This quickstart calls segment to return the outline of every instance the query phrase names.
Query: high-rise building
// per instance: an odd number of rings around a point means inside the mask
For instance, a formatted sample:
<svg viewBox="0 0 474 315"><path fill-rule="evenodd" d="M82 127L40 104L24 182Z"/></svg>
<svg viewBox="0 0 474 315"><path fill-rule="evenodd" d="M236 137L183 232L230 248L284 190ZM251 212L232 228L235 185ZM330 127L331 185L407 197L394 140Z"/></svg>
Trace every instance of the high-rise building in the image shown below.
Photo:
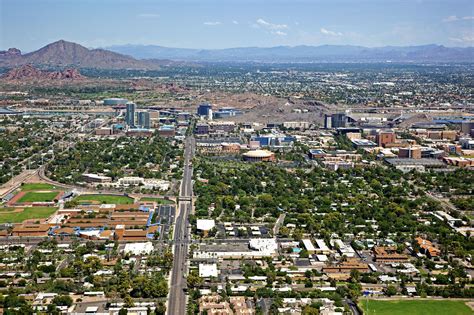
<svg viewBox="0 0 474 315"><path fill-rule="evenodd" d="M198 108L197 113L200 116L204 116L208 117L209 115L209 114L210 109L212 112L212 105L208 103L202 103L204 104L200 104Z"/></svg>
<svg viewBox="0 0 474 315"><path fill-rule="evenodd" d="M138 124L141 128L150 129L150 113L148 112L139 112L138 115Z"/></svg>
<svg viewBox="0 0 474 315"><path fill-rule="evenodd" d="M325 114L324 121L324 128L326 129L337 128L346 127L347 117L344 113L336 113L338 114L326 115Z"/></svg>
<svg viewBox="0 0 474 315"><path fill-rule="evenodd" d="M135 116L136 104L132 103L127 103L126 108L126 115L125 120L127 125L133 128L134 126L135 128Z"/></svg>
<svg viewBox="0 0 474 315"><path fill-rule="evenodd" d="M343 113L336 113L338 114L333 114L331 117L331 122L332 128L337 128L346 127L347 118L345 114Z"/></svg>
<svg viewBox="0 0 474 315"><path fill-rule="evenodd" d="M332 119L331 115L327 115L326 113L324 120L324 128L327 129L331 129L332 127L332 122L331 124Z"/></svg>

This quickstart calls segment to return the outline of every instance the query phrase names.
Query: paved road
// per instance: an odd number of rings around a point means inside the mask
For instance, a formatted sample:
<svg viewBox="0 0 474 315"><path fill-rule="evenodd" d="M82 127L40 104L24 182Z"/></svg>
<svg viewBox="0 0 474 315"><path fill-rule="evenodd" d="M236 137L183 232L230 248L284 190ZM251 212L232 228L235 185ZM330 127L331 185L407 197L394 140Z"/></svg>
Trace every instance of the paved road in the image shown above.
<svg viewBox="0 0 474 315"><path fill-rule="evenodd" d="M349 307L353 315L361 315L355 302L350 299L346 298L345 301Z"/></svg>
<svg viewBox="0 0 474 315"><path fill-rule="evenodd" d="M190 163L194 153L194 139L188 136L185 143L185 158L183 178L180 188L178 211L174 228L174 257L173 266L171 274L170 289L168 301L167 314L172 315L184 315L186 312L186 295L184 291L186 287L186 273L187 265L188 243L190 239L189 222L188 218L191 211L192 205L193 188L192 181L192 166Z"/></svg>

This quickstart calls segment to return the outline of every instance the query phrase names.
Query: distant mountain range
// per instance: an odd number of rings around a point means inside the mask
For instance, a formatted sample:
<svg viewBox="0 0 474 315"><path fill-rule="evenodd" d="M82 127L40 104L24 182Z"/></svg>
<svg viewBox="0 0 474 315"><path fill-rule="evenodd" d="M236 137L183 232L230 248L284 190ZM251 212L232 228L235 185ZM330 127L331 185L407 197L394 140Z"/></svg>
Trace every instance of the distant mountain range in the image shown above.
<svg viewBox="0 0 474 315"><path fill-rule="evenodd" d="M23 55L20 50L13 48L0 52L0 67L13 68L25 65L31 65L42 68L61 68L131 69L138 70L157 70L164 66L175 65L191 62L387 62L387 61L404 63L413 62L474 62L474 47L462 48L452 48L439 45L427 45L421 46L368 48L360 46L325 45L321 46L282 46L266 48L252 47L221 49L186 49L147 45L135 45L113 46L103 49L90 49L75 43L60 40L45 46L35 51Z"/></svg>
<svg viewBox="0 0 474 315"><path fill-rule="evenodd" d="M226 62L239 61L246 62L250 61L259 62L385 62L389 61L396 62L474 62L474 47L460 48L435 45L409 46L405 47L391 46L371 48L361 46L341 45L301 46L281 46L266 48L252 47L221 49L192 49L172 48L150 45L124 45L107 47L108 50L132 56L139 59L147 59L151 58L187 61L219 61Z"/></svg>
<svg viewBox="0 0 474 315"><path fill-rule="evenodd" d="M6 51L0 51L0 66L12 68L28 64L43 67L55 67L63 68L67 67L84 68L113 69L143 69L150 70L159 69L161 66L169 63L169 61L157 60L138 60L130 56L102 49L90 49L75 43L60 40L47 45L33 52L25 54L21 54L20 49L12 48Z"/></svg>

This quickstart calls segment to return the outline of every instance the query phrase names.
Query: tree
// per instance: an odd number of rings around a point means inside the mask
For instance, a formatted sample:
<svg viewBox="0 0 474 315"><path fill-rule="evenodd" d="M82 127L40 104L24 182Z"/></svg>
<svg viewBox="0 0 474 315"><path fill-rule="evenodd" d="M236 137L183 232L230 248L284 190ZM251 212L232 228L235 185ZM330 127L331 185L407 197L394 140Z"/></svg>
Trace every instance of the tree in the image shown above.
<svg viewBox="0 0 474 315"><path fill-rule="evenodd" d="M56 304L58 306L65 306L69 307L72 306L73 302L72 298L70 296L66 295L58 295L53 298L52 303Z"/></svg>
<svg viewBox="0 0 474 315"><path fill-rule="evenodd" d="M128 313L127 309L122 307L119 311L119 313L117 314L122 315L127 315Z"/></svg>
<svg viewBox="0 0 474 315"><path fill-rule="evenodd" d="M358 270L354 269L352 269L350 273L351 281L355 283L359 282L360 276L360 272Z"/></svg>
<svg viewBox="0 0 474 315"><path fill-rule="evenodd" d="M130 295L126 295L124 299L125 307L130 308L128 307L132 307L134 306L134 302Z"/></svg>
<svg viewBox="0 0 474 315"><path fill-rule="evenodd" d="M202 284L203 280L202 278L198 276L195 272L191 272L188 276L187 279L187 283L190 288L194 288L199 286Z"/></svg>
<svg viewBox="0 0 474 315"><path fill-rule="evenodd" d="M313 307L309 305L308 305L303 308L302 313L304 315L317 315L319 314L319 310L318 309Z"/></svg>
<svg viewBox="0 0 474 315"><path fill-rule="evenodd" d="M385 294L388 296L392 296L397 294L397 288L395 286L391 285L389 285L385 290Z"/></svg>

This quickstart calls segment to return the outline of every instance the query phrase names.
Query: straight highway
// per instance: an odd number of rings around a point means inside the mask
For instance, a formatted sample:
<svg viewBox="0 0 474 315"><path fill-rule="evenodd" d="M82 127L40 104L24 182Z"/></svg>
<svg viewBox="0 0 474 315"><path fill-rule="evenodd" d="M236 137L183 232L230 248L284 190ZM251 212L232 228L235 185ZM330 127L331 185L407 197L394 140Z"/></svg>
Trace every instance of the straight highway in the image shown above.
<svg viewBox="0 0 474 315"><path fill-rule="evenodd" d="M186 312L186 295L185 290L187 287L186 278L188 247L190 239L189 224L189 217L192 207L193 186L192 181L192 166L191 162L194 154L194 139L188 136L185 141L184 164L183 179L180 188L178 211L176 218L174 229L174 244L173 255L174 253L173 267L171 273L169 296L168 301L167 314L172 315L184 315Z"/></svg>

